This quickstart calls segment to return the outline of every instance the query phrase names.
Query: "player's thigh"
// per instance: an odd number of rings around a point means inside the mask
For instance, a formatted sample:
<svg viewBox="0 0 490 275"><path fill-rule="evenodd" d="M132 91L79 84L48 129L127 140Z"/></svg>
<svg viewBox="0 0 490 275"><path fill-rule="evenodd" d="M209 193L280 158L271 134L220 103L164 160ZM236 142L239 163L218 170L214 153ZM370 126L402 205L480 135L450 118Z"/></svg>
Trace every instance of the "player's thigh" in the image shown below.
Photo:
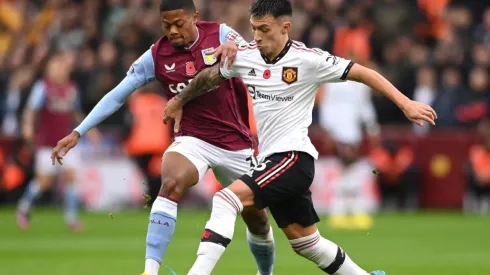
<svg viewBox="0 0 490 275"><path fill-rule="evenodd" d="M194 185L202 179L211 165L206 157L206 153L203 147L203 142L198 139L189 137L177 137L173 143L169 147L164 154L162 158L162 166L161 171L163 183L167 179L176 180L189 187Z"/></svg>
<svg viewBox="0 0 490 275"><path fill-rule="evenodd" d="M46 176L50 175L51 176L55 174L57 169L57 168L61 165L57 163L54 165L52 165L51 156L51 148L47 147L41 147L36 150L35 155L35 167L34 165L36 175L42 175Z"/></svg>
<svg viewBox="0 0 490 275"><path fill-rule="evenodd" d="M306 190L295 196L291 196L288 200L279 203L271 204L269 207L271 214L279 227L283 230L288 237L292 237L293 239L310 235L312 226L315 227L315 224L320 220L314 207L313 204L310 190ZM303 235L305 236L298 236Z"/></svg>
<svg viewBox="0 0 490 275"><path fill-rule="evenodd" d="M230 151L218 148L219 153L218 158L213 162L218 164L212 168L214 174L216 178L220 183L222 187L227 187L243 175L250 171L253 166L252 158L253 158L253 149L247 149L235 151Z"/></svg>
<svg viewBox="0 0 490 275"><path fill-rule="evenodd" d="M254 192L254 206L260 209L267 207L273 204L278 204L282 202L286 202L292 197L302 193L310 188L314 174L314 159L308 154L301 152L285 152L275 154L268 157L261 163L253 168L250 172L239 178Z"/></svg>
<svg viewBox="0 0 490 275"><path fill-rule="evenodd" d="M36 179L40 185L42 190L47 189L53 182L54 175L56 174L57 168L59 168L59 164L52 165L51 159L51 148L45 147L41 147L36 150L35 154L34 165L34 172Z"/></svg>
<svg viewBox="0 0 490 275"><path fill-rule="evenodd" d="M73 184L76 180L77 172L79 169L81 162L81 152L76 148L72 148L68 153L63 159L63 164L61 168L61 173L62 179L65 184Z"/></svg>

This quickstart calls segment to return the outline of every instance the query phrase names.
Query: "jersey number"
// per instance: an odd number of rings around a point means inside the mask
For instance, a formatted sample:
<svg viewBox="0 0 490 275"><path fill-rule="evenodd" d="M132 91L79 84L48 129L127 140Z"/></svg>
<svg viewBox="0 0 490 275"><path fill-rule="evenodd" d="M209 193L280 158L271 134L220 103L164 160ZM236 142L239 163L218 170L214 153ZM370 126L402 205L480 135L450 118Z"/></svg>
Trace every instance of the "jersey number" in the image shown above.
<svg viewBox="0 0 490 275"><path fill-rule="evenodd" d="M268 163L272 162L270 160L266 160L265 162L258 164L258 163L257 159L253 156L251 156L246 159L250 164L251 170L252 171L263 171L266 167L267 163Z"/></svg>

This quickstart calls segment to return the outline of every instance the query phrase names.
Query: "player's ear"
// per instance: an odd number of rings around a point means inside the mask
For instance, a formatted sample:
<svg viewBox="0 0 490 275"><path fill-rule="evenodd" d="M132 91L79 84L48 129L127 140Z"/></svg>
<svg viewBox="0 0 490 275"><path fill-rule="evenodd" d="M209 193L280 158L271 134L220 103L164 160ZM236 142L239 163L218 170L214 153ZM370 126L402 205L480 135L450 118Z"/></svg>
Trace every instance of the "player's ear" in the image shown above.
<svg viewBox="0 0 490 275"><path fill-rule="evenodd" d="M199 12L197 11L195 11L192 16L193 18L194 23L198 23L197 22L199 19Z"/></svg>
<svg viewBox="0 0 490 275"><path fill-rule="evenodd" d="M287 21L286 20L283 24L283 26L282 30L283 34L287 34L291 28L291 22Z"/></svg>

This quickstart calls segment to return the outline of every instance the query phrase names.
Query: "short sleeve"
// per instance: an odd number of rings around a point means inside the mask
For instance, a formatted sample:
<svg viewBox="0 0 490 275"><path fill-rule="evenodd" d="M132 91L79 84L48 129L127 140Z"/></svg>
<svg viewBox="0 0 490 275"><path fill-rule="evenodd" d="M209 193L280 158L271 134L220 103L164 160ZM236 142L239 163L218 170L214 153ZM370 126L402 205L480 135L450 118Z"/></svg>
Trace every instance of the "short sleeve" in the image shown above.
<svg viewBox="0 0 490 275"><path fill-rule="evenodd" d="M241 46L245 46L248 45L248 44L240 34L236 31L230 27L225 24L221 24L220 27L220 43L223 44L229 41L234 41L237 45Z"/></svg>
<svg viewBox="0 0 490 275"><path fill-rule="evenodd" d="M131 83L136 89L141 87L147 84L155 79L155 74L154 63L152 54L151 49L149 49L133 63L127 73L127 76Z"/></svg>
<svg viewBox="0 0 490 275"><path fill-rule="evenodd" d="M328 52L322 51L322 55L317 57L318 59L316 63L316 83L339 82L346 81L349 72L354 63L352 61L348 60L332 55Z"/></svg>
<svg viewBox="0 0 490 275"><path fill-rule="evenodd" d="M32 89L31 93L28 100L28 108L33 110L37 110L41 109L44 103L45 97L45 86L43 82L41 81L37 81L39 82L36 82Z"/></svg>

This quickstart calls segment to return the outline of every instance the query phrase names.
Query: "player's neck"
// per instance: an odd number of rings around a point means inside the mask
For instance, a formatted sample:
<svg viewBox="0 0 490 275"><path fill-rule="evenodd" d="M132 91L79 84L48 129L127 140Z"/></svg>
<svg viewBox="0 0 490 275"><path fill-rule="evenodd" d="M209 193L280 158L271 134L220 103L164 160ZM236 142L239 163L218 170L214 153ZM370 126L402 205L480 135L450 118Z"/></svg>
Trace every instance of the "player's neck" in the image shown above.
<svg viewBox="0 0 490 275"><path fill-rule="evenodd" d="M272 53L268 55L264 55L266 56L268 60L273 60L279 56L283 51L289 41L289 37L287 36L285 36L277 48L270 52Z"/></svg>
<svg viewBox="0 0 490 275"><path fill-rule="evenodd" d="M193 36L190 43L185 47L185 49L189 49L193 47L199 39L199 31L196 25L195 29L195 33L194 31Z"/></svg>

